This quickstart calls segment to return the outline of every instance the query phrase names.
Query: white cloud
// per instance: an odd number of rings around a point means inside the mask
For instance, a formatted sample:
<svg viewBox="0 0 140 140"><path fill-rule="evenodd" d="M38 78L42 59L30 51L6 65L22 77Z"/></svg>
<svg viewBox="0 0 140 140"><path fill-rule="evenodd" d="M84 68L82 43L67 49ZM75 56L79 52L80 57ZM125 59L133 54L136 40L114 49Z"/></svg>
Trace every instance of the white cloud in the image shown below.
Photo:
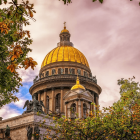
<svg viewBox="0 0 140 140"><path fill-rule="evenodd" d="M6 105L0 109L0 117L4 118L3 119L3 120L14 117L20 115L22 115L15 109L9 107L11 106L8 105Z"/></svg>
<svg viewBox="0 0 140 140"><path fill-rule="evenodd" d="M13 104L18 107L21 108L23 108L24 104L27 99L21 98L20 97L19 101L12 103L10 104Z"/></svg>

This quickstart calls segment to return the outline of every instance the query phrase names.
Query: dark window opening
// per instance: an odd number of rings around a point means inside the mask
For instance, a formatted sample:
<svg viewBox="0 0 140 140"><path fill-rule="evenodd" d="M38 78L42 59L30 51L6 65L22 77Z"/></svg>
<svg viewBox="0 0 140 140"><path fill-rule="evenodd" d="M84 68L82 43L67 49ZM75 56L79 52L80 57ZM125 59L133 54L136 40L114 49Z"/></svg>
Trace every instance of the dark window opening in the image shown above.
<svg viewBox="0 0 140 140"><path fill-rule="evenodd" d="M61 68L58 69L58 74L61 74Z"/></svg>
<svg viewBox="0 0 140 140"><path fill-rule="evenodd" d="M85 103L83 105L83 117L86 118L87 112L87 107Z"/></svg>
<svg viewBox="0 0 140 140"><path fill-rule="evenodd" d="M64 69L63 68L59 68L58 70L58 74L63 74L64 73Z"/></svg>
<svg viewBox="0 0 140 140"><path fill-rule="evenodd" d="M60 112L60 100L61 96L59 92L56 96L55 107L56 112Z"/></svg>
<svg viewBox="0 0 140 140"><path fill-rule="evenodd" d="M49 96L47 96L46 101L47 99L46 104L47 102L47 108L46 106L47 110L47 115L49 112Z"/></svg>
<svg viewBox="0 0 140 140"><path fill-rule="evenodd" d="M65 68L65 74L68 74L68 68Z"/></svg>
<svg viewBox="0 0 140 140"><path fill-rule="evenodd" d="M49 71L46 71L46 77L49 76Z"/></svg>
<svg viewBox="0 0 140 140"><path fill-rule="evenodd" d="M76 115L76 104L74 102L71 106L71 117L72 119L76 118L75 113Z"/></svg>

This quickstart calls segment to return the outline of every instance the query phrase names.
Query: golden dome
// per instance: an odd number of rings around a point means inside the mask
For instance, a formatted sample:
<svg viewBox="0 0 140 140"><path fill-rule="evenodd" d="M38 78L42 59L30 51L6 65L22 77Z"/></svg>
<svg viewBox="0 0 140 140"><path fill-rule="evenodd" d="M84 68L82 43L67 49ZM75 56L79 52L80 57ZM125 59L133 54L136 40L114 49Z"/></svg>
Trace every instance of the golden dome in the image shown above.
<svg viewBox="0 0 140 140"><path fill-rule="evenodd" d="M71 89L71 90L75 89L80 88L85 90L84 86L80 85L80 82L78 76L77 77L76 83Z"/></svg>
<svg viewBox="0 0 140 140"><path fill-rule="evenodd" d="M59 46L55 48L47 54L42 63L41 68L48 64L56 62L65 61L75 62L80 63L87 66L88 68L89 66L88 62L87 60L83 54L84 53L82 53L77 49L71 46Z"/></svg>
<svg viewBox="0 0 140 140"><path fill-rule="evenodd" d="M65 26L64 28L61 32L61 33L66 32L68 32L69 34L69 32L66 28Z"/></svg>

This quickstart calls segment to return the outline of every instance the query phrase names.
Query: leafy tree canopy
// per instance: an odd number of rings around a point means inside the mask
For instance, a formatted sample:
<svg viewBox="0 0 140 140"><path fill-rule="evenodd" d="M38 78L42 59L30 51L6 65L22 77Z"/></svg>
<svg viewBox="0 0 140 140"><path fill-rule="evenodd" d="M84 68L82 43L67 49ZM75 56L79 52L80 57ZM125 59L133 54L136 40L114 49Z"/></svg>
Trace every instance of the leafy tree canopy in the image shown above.
<svg viewBox="0 0 140 140"><path fill-rule="evenodd" d="M78 119L73 120L70 118L65 118L65 116L61 117L62 118L56 117L58 116L54 117L53 118L55 125L55 129L51 127L47 130L47 132L44 137L44 140L52 139L56 138L57 139L64 139L68 140L72 139L77 140L125 140L140 139L140 91L139 93L140 88L138 84L134 81L131 81L136 78L134 77L131 79L129 77L129 80L125 79L118 80L118 85L121 85L120 90L121 98L109 108L105 107L104 106L103 110L99 110L99 106L96 106L97 110L95 115L94 110L89 113L91 114L87 114L87 118L85 119L81 118L83 119L76 118ZM54 130L55 134L52 135L50 131ZM44 121L41 123L44 124Z"/></svg>
<svg viewBox="0 0 140 140"><path fill-rule="evenodd" d="M29 4L29 1L24 2L23 0L21 4L17 4L17 0L12 0L12 1L8 3L11 4L10 7L6 8L0 9L0 108L4 105L14 101L14 102L19 100L14 94L14 93L20 91L18 90L19 86L22 86L21 82L22 80L19 76L18 72L16 70L21 68L25 68L26 69L31 66L32 70L37 64L37 62L33 60L34 59L30 57L28 58L27 56L28 52L33 50L27 47L34 41L30 38L30 31L21 29L24 24L25 26L30 24L28 20L30 20L27 18L30 18L34 20L33 17L33 13L37 13L36 12L33 8L34 4ZM0 0L0 4L4 3L5 5L7 2L7 0Z"/></svg>

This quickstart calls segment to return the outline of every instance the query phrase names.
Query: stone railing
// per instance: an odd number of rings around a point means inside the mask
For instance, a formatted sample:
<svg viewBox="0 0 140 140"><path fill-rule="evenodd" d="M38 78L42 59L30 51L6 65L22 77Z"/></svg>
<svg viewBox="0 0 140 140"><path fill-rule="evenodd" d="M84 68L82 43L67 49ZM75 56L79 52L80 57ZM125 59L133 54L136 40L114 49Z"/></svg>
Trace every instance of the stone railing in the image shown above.
<svg viewBox="0 0 140 140"><path fill-rule="evenodd" d="M68 74L56 74L58 75L54 75L43 77L42 78L40 77L39 79L37 75L33 82L35 83L38 82L46 80L61 79L69 79L76 80L77 76L78 75ZM90 77L80 76L81 75L78 76L81 81L86 81L93 82L97 84L97 80L96 77L92 77L88 78Z"/></svg>

